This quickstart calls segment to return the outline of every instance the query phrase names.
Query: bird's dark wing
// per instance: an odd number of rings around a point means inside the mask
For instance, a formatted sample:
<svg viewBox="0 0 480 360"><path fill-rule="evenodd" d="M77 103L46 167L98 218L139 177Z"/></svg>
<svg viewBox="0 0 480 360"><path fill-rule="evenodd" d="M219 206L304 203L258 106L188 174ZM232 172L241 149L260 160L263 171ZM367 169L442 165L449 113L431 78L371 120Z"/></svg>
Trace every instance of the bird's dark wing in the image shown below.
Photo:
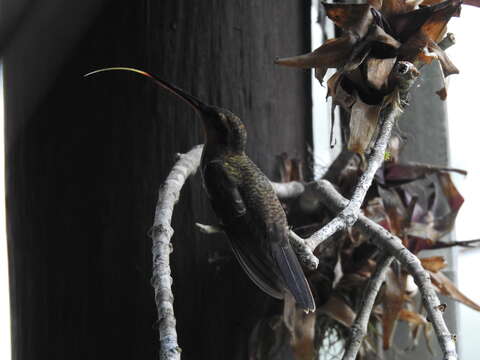
<svg viewBox="0 0 480 360"><path fill-rule="evenodd" d="M204 180L211 197L212 204L217 216L221 218L226 232L229 238L234 252L243 269L257 286L267 293L276 298L283 298L286 288L292 293L299 307L312 312L315 308L313 296L300 264L288 240L288 230L284 212L267 178L252 164L241 176L236 168L229 168L229 165L218 160L207 163L204 169ZM248 171L255 171L253 178L240 184L239 179L242 175L244 179L249 176Z"/></svg>
<svg viewBox="0 0 480 360"><path fill-rule="evenodd" d="M279 224L270 224L267 231L268 243L271 244L272 254L285 282L287 288L289 289L296 301L298 306L308 311L315 311L315 304L312 293L297 257L292 248L289 242L287 229Z"/></svg>
<svg viewBox="0 0 480 360"><path fill-rule="evenodd" d="M266 254L265 249L262 249L262 241L259 240L259 232L254 228L246 207L239 190L237 184L234 174L229 174L220 161L211 161L203 167L204 182L215 212L222 221L233 251L236 257L243 269L252 281L263 291L273 297L281 300L284 296L283 291L282 282L278 275L274 270L272 264L273 259Z"/></svg>

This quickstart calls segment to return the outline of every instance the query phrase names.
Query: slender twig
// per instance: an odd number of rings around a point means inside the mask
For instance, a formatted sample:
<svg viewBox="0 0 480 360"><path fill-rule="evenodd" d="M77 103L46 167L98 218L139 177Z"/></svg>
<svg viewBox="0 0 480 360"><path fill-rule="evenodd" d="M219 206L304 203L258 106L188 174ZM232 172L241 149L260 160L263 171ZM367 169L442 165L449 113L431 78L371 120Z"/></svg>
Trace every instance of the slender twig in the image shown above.
<svg viewBox="0 0 480 360"><path fill-rule="evenodd" d="M364 292L360 306L360 310L357 314L355 321L350 330L351 334L346 345L345 352L342 359L345 360L355 360L363 340L367 333L367 330L370 317L377 295L385 278L386 273L390 265L394 258L392 256L384 255L377 264L376 270L370 278Z"/></svg>
<svg viewBox="0 0 480 360"><path fill-rule="evenodd" d="M277 195L280 200L284 200L297 197L303 193L305 189L304 183L296 181L286 183L281 183L271 182L273 188Z"/></svg>
<svg viewBox="0 0 480 360"><path fill-rule="evenodd" d="M424 250L445 249L443 248L455 247L457 247L455 246L467 248L464 250L476 248L480 247L480 239L475 239L473 240L458 241L454 241L448 242L438 241L434 244L432 244L430 248Z"/></svg>
<svg viewBox="0 0 480 360"><path fill-rule="evenodd" d="M453 33L447 33L443 39L438 43L438 46L444 50L445 50L454 45L456 41Z"/></svg>
<svg viewBox="0 0 480 360"><path fill-rule="evenodd" d="M165 182L159 191L159 196L156 208L152 233L153 272L152 281L152 285L155 291L155 299L157 307L160 344L160 360L179 360L181 356L181 350L178 345L176 327L176 321L173 308L173 294L171 288L172 282L169 257L172 250L172 246L170 241L174 231L171 226L171 221L175 203L178 201L181 189L189 176L196 172L199 165L202 151L202 146L197 146L187 153L179 155L179 159L172 169Z"/></svg>
<svg viewBox="0 0 480 360"><path fill-rule="evenodd" d="M319 261L317 257L313 254L312 250L307 247L303 239L291 230L289 232L289 239L290 243L296 254L301 264L307 269L311 270L315 270L318 266ZM202 223L195 223L196 227L203 233L209 235L225 232L222 228L218 226L201 224Z"/></svg>
<svg viewBox="0 0 480 360"><path fill-rule="evenodd" d="M439 305L441 304L431 282L429 274L424 270L419 259L404 246L399 238L393 235L381 226L361 214L360 214L355 226L363 232L373 238L372 239L379 248L387 252L398 260L413 277L422 295L423 302L433 326L444 355L443 360L456 360L457 358L455 347L455 342L444 321ZM349 203L333 186L331 183L325 180L319 180L319 181L307 184L304 188L314 189L322 203L333 212L337 213L346 207ZM306 247L312 249L307 242Z"/></svg>
<svg viewBox="0 0 480 360"><path fill-rule="evenodd" d="M429 173L433 173L441 171L450 172L454 172L463 175L467 175L467 171L462 169L454 168L450 167L440 166L415 162L409 162L401 164L407 166L412 169L413 169L417 168L424 171L425 172Z"/></svg>
<svg viewBox="0 0 480 360"><path fill-rule="evenodd" d="M301 264L306 268L310 270L314 270L318 267L319 261L317 257L315 256L310 248L306 246L304 239L299 236L291 230L289 232L289 239L292 246Z"/></svg>
<svg viewBox="0 0 480 360"><path fill-rule="evenodd" d="M421 264L420 260L403 245L400 239L392 234L380 225L369 219L363 215L359 215L358 220L355 226L364 233L371 236L374 243L381 249L387 252L398 260L413 277L416 284L422 296L423 302L435 332L443 353L443 360L457 360L454 337L450 333L444 321L440 305L440 301L432 285L429 274L425 271ZM322 202L333 212L337 212L344 208L348 205L348 200L341 196L331 184L324 180L319 180L317 189L321 195Z"/></svg>
<svg viewBox="0 0 480 360"><path fill-rule="evenodd" d="M338 231L351 227L357 220L360 213L360 209L367 192L371 185L375 174L378 169L383 163L386 149L391 135L392 129L398 116L401 114L401 102L405 98L408 91L419 74L418 70L409 62L398 62L392 72L398 84L394 96L399 96L399 104L392 103L388 105L381 111L380 120L380 129L374 145L368 157L368 164L366 169L361 176L355 188L349 204L333 219L321 229L305 240L307 244L312 250L324 241Z"/></svg>

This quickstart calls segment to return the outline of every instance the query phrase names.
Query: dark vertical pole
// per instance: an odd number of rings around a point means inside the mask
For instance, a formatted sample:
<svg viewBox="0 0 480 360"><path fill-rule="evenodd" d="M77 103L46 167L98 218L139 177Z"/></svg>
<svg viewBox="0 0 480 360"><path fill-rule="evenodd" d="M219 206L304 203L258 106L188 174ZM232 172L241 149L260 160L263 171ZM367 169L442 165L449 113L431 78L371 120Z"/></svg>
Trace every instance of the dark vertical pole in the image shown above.
<svg viewBox="0 0 480 360"><path fill-rule="evenodd" d="M46 3L34 1L16 36L10 42L4 58L6 97L6 146L7 206L14 360L47 359L157 359L158 338L152 288L149 282L151 271L151 242L146 233L151 225L159 186L173 164L176 152L183 152L202 141L201 127L191 110L143 79L129 73L106 73L84 80L81 75L99 67L120 65L138 67L154 72L208 101L230 109L242 117L249 132L248 152L268 175L273 176L275 155L282 152L305 158L306 140L310 138L309 79L308 73L273 67L274 56L301 53L309 50L309 1L198 1L174 0L162 1L68 2L52 0ZM249 281L233 258L223 237L206 237L194 230L194 222L215 223L198 177L186 184L174 216L173 277L178 328L184 359L246 359L248 335L256 319L264 314L271 300Z"/></svg>

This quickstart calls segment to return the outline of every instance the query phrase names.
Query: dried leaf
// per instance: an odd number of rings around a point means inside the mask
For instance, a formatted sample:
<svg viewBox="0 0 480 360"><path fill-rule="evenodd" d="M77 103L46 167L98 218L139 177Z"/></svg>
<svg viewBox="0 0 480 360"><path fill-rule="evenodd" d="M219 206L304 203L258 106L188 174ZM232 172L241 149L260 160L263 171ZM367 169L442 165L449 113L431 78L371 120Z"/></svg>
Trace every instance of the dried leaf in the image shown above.
<svg viewBox="0 0 480 360"><path fill-rule="evenodd" d="M397 191L390 189L386 189L378 185L377 189L379 194L382 199L383 204L386 212L388 216L391 226L390 230L396 235L402 236L404 232L404 229L408 220L407 216L407 212L405 207Z"/></svg>
<svg viewBox="0 0 480 360"><path fill-rule="evenodd" d="M476 240L458 241L446 242L438 241L435 243L430 245L426 250L440 249L453 247L457 246L471 249L474 248L478 248L480 245L480 239L474 239Z"/></svg>
<svg viewBox="0 0 480 360"><path fill-rule="evenodd" d="M383 0L381 10L384 15L388 17L393 15L400 14L412 11L421 1L415 0Z"/></svg>
<svg viewBox="0 0 480 360"><path fill-rule="evenodd" d="M366 64L367 80L370 85L377 90L385 90L388 86L388 80L391 72L396 62L396 58L381 59L375 58L368 58Z"/></svg>
<svg viewBox="0 0 480 360"><path fill-rule="evenodd" d="M414 163L386 163L384 167L384 177L386 186L396 186L414 181L416 180L423 179L428 175L443 172L455 172L464 175L468 174L463 170L454 168L442 167L428 164Z"/></svg>
<svg viewBox="0 0 480 360"><path fill-rule="evenodd" d="M429 6L438 4L446 0L423 0L421 3L422 6Z"/></svg>
<svg viewBox="0 0 480 360"><path fill-rule="evenodd" d="M421 238L424 239L428 239L434 243L443 235L435 229L433 220L428 222L424 223L412 221L409 227L405 230L405 234L411 237Z"/></svg>
<svg viewBox="0 0 480 360"><path fill-rule="evenodd" d="M413 325L425 325L428 323L425 317L415 312L405 309L401 309L399 315L399 319L403 321L405 321Z"/></svg>
<svg viewBox="0 0 480 360"><path fill-rule="evenodd" d="M480 311L480 306L471 300L458 290L457 288L449 278L441 272L436 273L431 273L431 278L433 283L438 289L441 294L448 296L470 307L475 310Z"/></svg>
<svg viewBox="0 0 480 360"><path fill-rule="evenodd" d="M448 0L432 6L419 9L407 14L400 15L392 19L392 25L400 40L403 44L399 51L399 59L412 62L416 60L419 55L421 55L425 48L441 39L446 30L446 26L451 17L459 11L460 5L460 0ZM422 55L420 61L425 60L430 61L430 58Z"/></svg>
<svg viewBox="0 0 480 360"><path fill-rule="evenodd" d="M447 199L452 212L457 212L463 204L464 200L462 196L458 191L453 182L449 173L445 172L438 172L437 176L443 193Z"/></svg>
<svg viewBox="0 0 480 360"><path fill-rule="evenodd" d="M366 36L362 39L355 43L349 59L344 65L343 70L349 72L355 70L368 57L381 59L394 58L396 57L396 50L402 45L397 40L387 33L380 27L376 25L371 25Z"/></svg>
<svg viewBox="0 0 480 360"><path fill-rule="evenodd" d="M461 1L457 0L448 0L431 7L430 8L434 9L434 13L425 23L422 27L421 31L432 41L436 42L440 41L444 34L447 24L451 17L458 13L461 5Z"/></svg>
<svg viewBox="0 0 480 360"><path fill-rule="evenodd" d="M357 94L356 100L351 109L350 122L350 136L348 144L348 150L361 154L364 154L371 142L376 129L378 122L381 106L377 105L370 105L363 102Z"/></svg>
<svg viewBox="0 0 480 360"><path fill-rule="evenodd" d="M447 97L447 91L446 87L443 87L443 88L437 91L436 92L436 93L442 101L445 101Z"/></svg>
<svg viewBox="0 0 480 360"><path fill-rule="evenodd" d="M275 59L275 64L286 66L302 68L320 68L324 67L331 68L342 66L349 57L356 39L353 35L347 34L338 38L328 40L321 46L312 52L307 54L292 57Z"/></svg>
<svg viewBox="0 0 480 360"><path fill-rule="evenodd" d="M424 8L418 9L408 13L398 14L390 18L390 22L393 30L399 40L403 43L410 39L411 37L415 35L420 31L421 31L422 27L427 21L434 13L434 9L430 8Z"/></svg>
<svg viewBox="0 0 480 360"><path fill-rule="evenodd" d="M463 3L464 4L473 6L480 7L480 0L464 0Z"/></svg>
<svg viewBox="0 0 480 360"><path fill-rule="evenodd" d="M391 341L396 327L397 320L403 307L405 300L406 277L402 274L397 274L389 268L386 275L385 290L383 301L383 315L382 319L383 327L383 347L385 350L390 348Z"/></svg>
<svg viewBox="0 0 480 360"><path fill-rule="evenodd" d="M443 72L444 76L446 77L453 74L458 74L459 72L458 68L457 68L449 58L445 52L435 43L431 41L430 41L427 46L429 51L430 51L437 56L436 57L439 61L441 65Z"/></svg>
<svg viewBox="0 0 480 360"><path fill-rule="evenodd" d="M369 55L371 50L371 43L366 38L356 43L353 48L349 58L346 62L342 68L342 72L351 72L359 67Z"/></svg>
<svg viewBox="0 0 480 360"><path fill-rule="evenodd" d="M432 256L434 257L422 258L420 260L422 265L425 269L435 273L445 268L447 265L445 258L442 256Z"/></svg>
<svg viewBox="0 0 480 360"><path fill-rule="evenodd" d="M341 82L342 87L349 93L354 96L359 96L363 102L373 105L379 105L383 103L384 99L384 94L383 94L369 86L365 80L364 67L362 66L350 72L345 72Z"/></svg>
<svg viewBox="0 0 480 360"><path fill-rule="evenodd" d="M343 74L340 72L336 72L328 79L327 84L327 97L332 96L330 97L335 97L337 90L337 88L341 81L342 77Z"/></svg>
<svg viewBox="0 0 480 360"><path fill-rule="evenodd" d="M329 299L326 303L318 308L318 311L327 315L331 318L337 321L347 327L351 327L354 321L356 314L348 304L341 298L337 296L333 295Z"/></svg>
<svg viewBox="0 0 480 360"><path fill-rule="evenodd" d="M319 81L322 86L323 84L323 80L328 70L328 67L326 66L318 66L320 67L316 67L314 72L315 78Z"/></svg>
<svg viewBox="0 0 480 360"><path fill-rule="evenodd" d="M312 312L307 314L303 311L297 311L297 316L295 330L295 336L292 345L296 360L309 360L314 358L315 348L314 341L316 314Z"/></svg>
<svg viewBox="0 0 480 360"><path fill-rule="evenodd" d="M408 40L404 42L399 50L398 55L398 59L404 61L408 61L413 63L417 61L430 61L429 57L424 58L424 51L426 47L429 42L429 40L427 36L421 32L420 32L414 36L411 36ZM421 59L417 59L420 55Z"/></svg>
<svg viewBox="0 0 480 360"><path fill-rule="evenodd" d="M380 224L384 227L389 230L391 229L390 220L387 215L384 205L381 198L375 198L368 201L367 206L364 207L363 210L366 216L373 221Z"/></svg>
<svg viewBox="0 0 480 360"><path fill-rule="evenodd" d="M277 354L292 353L290 346L291 335L284 325L280 316L276 316L268 319L262 319L257 322L250 335L248 346L248 359L278 359Z"/></svg>
<svg viewBox="0 0 480 360"><path fill-rule="evenodd" d="M395 57L395 51L393 50L400 48L401 44L400 42L386 32L380 27L376 25L371 26L366 38L369 41L373 42L374 51L373 52L374 56L381 58ZM383 49L387 52L382 54L381 49L377 48L380 44L385 47L387 47L390 49Z"/></svg>
<svg viewBox="0 0 480 360"><path fill-rule="evenodd" d="M446 213L440 213L441 208L434 208L434 226L441 236L442 235L451 231L454 225L455 220L459 210L464 202L464 199L460 193L459 193L451 179L450 174L445 172L439 172L437 175L438 182L441 190L448 203L449 211Z"/></svg>
<svg viewBox="0 0 480 360"><path fill-rule="evenodd" d="M332 98L333 103L342 106L345 110L349 111L356 101L354 96L352 95L347 91L345 89L340 79L340 81L337 85L334 96Z"/></svg>
<svg viewBox="0 0 480 360"><path fill-rule="evenodd" d="M327 16L339 27L346 31L350 31L356 33L359 37L363 37L367 33L369 25L372 24L373 16L370 10L371 8L369 4L349 4L327 3L323 3Z"/></svg>
<svg viewBox="0 0 480 360"><path fill-rule="evenodd" d="M303 165L301 160L289 157L287 153L284 152L278 156L277 155L279 174L280 172L280 182L285 182L298 181L302 182L304 180L303 173Z"/></svg>

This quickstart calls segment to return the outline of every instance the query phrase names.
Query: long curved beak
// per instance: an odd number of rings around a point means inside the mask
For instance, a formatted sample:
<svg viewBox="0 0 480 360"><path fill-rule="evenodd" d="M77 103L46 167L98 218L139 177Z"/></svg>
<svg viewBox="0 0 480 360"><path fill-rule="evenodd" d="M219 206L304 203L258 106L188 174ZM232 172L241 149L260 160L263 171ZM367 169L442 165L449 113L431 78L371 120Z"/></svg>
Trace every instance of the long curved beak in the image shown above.
<svg viewBox="0 0 480 360"><path fill-rule="evenodd" d="M201 114L202 110L208 107L208 106L197 98L185 92L181 89L144 71L133 68L125 67L110 67L96 70L88 73L83 76L86 77L99 73L109 71L128 71L136 73L151 79L155 83L168 91L181 99L191 106L197 113Z"/></svg>

